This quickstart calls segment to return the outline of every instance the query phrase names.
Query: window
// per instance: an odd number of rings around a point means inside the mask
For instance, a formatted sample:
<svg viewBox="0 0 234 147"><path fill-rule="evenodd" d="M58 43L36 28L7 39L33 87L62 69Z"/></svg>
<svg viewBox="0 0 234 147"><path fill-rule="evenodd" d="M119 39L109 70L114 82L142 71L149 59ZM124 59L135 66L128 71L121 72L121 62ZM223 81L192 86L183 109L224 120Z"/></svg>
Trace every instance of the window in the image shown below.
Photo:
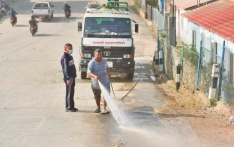
<svg viewBox="0 0 234 147"><path fill-rule="evenodd" d="M85 19L84 30L84 36L88 37L92 37L109 38L131 38L131 22L129 18L106 18L98 17L94 18L88 17Z"/></svg>
<svg viewBox="0 0 234 147"><path fill-rule="evenodd" d="M216 55L217 55L217 42L216 42L213 40L211 40L211 52L215 54ZM217 63L217 56L216 56L212 55L213 63L213 64Z"/></svg>
<svg viewBox="0 0 234 147"><path fill-rule="evenodd" d="M37 3L34 8L35 9L48 9L48 4L46 3Z"/></svg>
<svg viewBox="0 0 234 147"><path fill-rule="evenodd" d="M97 8L97 5L95 4L92 4L88 5L88 8Z"/></svg>
<svg viewBox="0 0 234 147"><path fill-rule="evenodd" d="M196 45L196 30L194 29L192 29L192 44L195 45Z"/></svg>

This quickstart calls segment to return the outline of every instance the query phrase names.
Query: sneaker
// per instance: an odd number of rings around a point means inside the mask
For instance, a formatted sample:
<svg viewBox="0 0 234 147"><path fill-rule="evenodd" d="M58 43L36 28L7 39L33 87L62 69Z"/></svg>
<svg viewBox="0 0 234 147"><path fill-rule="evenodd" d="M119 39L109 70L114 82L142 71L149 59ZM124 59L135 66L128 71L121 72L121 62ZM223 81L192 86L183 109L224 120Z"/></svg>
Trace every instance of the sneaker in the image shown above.
<svg viewBox="0 0 234 147"><path fill-rule="evenodd" d="M66 109L66 112L76 112L78 110L74 109Z"/></svg>
<svg viewBox="0 0 234 147"><path fill-rule="evenodd" d="M109 111L105 110L104 110L100 113L103 114L109 114Z"/></svg>
<svg viewBox="0 0 234 147"><path fill-rule="evenodd" d="M78 109L76 108L72 108L74 109L78 111Z"/></svg>

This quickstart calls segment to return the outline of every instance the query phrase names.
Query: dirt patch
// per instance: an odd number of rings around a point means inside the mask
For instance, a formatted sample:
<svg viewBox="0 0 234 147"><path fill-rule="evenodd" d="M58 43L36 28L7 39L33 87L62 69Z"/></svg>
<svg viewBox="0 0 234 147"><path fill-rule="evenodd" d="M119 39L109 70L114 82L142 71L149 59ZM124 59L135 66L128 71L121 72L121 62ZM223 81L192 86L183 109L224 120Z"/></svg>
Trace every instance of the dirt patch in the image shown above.
<svg viewBox="0 0 234 147"><path fill-rule="evenodd" d="M175 83L171 80L167 81L163 80L166 78L160 78L160 84L157 85L157 88L161 89L163 95L167 98L167 102L165 103L163 108L154 108L154 110L161 119L165 119L172 122L181 121L189 124L196 133L199 138L200 143L205 146L233 146L234 142L234 123L229 123L228 116L234 116L234 113L230 112L231 108L224 102L217 102L217 106L210 108L209 106L209 102L206 97L197 91L193 92L181 86L180 92L175 90Z"/></svg>
<svg viewBox="0 0 234 147"><path fill-rule="evenodd" d="M112 143L112 147L124 147L125 145L119 141L117 142Z"/></svg>

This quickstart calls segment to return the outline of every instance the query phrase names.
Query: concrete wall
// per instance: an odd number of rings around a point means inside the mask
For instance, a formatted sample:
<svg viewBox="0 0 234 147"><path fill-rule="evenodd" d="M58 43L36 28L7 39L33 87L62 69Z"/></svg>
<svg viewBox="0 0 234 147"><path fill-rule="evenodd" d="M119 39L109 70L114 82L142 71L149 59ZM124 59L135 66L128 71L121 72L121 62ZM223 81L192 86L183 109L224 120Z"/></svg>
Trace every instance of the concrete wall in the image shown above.
<svg viewBox="0 0 234 147"><path fill-rule="evenodd" d="M187 12L187 10L179 9L177 9L176 14L176 19L177 17L176 21L177 25L176 31L177 30L176 34L178 37L180 33L180 37L182 41L183 40L187 45L188 43L188 37L187 39L188 33L186 27L187 29L187 23L184 21L186 21L181 15L180 18L178 16L186 12ZM180 26L178 25L179 23L177 22L180 22Z"/></svg>

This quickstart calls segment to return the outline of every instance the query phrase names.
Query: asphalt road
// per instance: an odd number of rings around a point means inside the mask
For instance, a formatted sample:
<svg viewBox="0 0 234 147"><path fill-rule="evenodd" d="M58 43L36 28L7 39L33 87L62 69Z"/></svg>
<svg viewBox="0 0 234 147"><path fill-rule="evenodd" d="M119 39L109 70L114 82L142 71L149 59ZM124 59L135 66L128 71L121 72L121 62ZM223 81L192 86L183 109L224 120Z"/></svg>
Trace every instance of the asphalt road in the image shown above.
<svg viewBox="0 0 234 147"><path fill-rule="evenodd" d="M90 86L90 79L81 80L79 71L76 81L75 96L75 103L79 111L75 113L65 112L65 85L62 79L63 77L60 63L60 59L63 54L63 47L65 43L72 43L74 51L73 54L76 67L78 70L79 56L78 48L81 40L81 34L77 32L77 22L82 21L88 0L80 1L73 0L68 2L72 8L72 15L70 19L65 18L63 12L63 0L51 1L55 8L53 21L40 21L38 33L33 38L30 33L28 21L30 18L31 8L35 1L43 1L41 0L22 1L22 3L14 4L13 7L18 13L18 22L16 26L12 27L9 22L9 16L3 18L0 22L0 133L0 146L77 146L81 147L98 146L113 146L113 144L123 144L126 146L185 146L191 140L191 133L185 131L181 134L171 130L162 124L160 120L153 111L153 107L161 107L165 100L160 92L150 78L153 74L149 64L152 59L156 44L147 25L137 16L130 6L130 10L133 19L140 23L140 33L134 36L134 40L136 47L136 61L142 65L142 69L138 64L136 67L136 74L133 81L120 78L113 78L112 81L117 96L121 97L126 94L136 81L139 73L142 72L142 77L140 82L125 100L125 104L120 101L117 102L134 124L136 129L120 128L114 119L111 115L94 114L96 107ZM186 125L181 124L181 130L186 129ZM99 3L104 3L104 0L100 0Z"/></svg>

